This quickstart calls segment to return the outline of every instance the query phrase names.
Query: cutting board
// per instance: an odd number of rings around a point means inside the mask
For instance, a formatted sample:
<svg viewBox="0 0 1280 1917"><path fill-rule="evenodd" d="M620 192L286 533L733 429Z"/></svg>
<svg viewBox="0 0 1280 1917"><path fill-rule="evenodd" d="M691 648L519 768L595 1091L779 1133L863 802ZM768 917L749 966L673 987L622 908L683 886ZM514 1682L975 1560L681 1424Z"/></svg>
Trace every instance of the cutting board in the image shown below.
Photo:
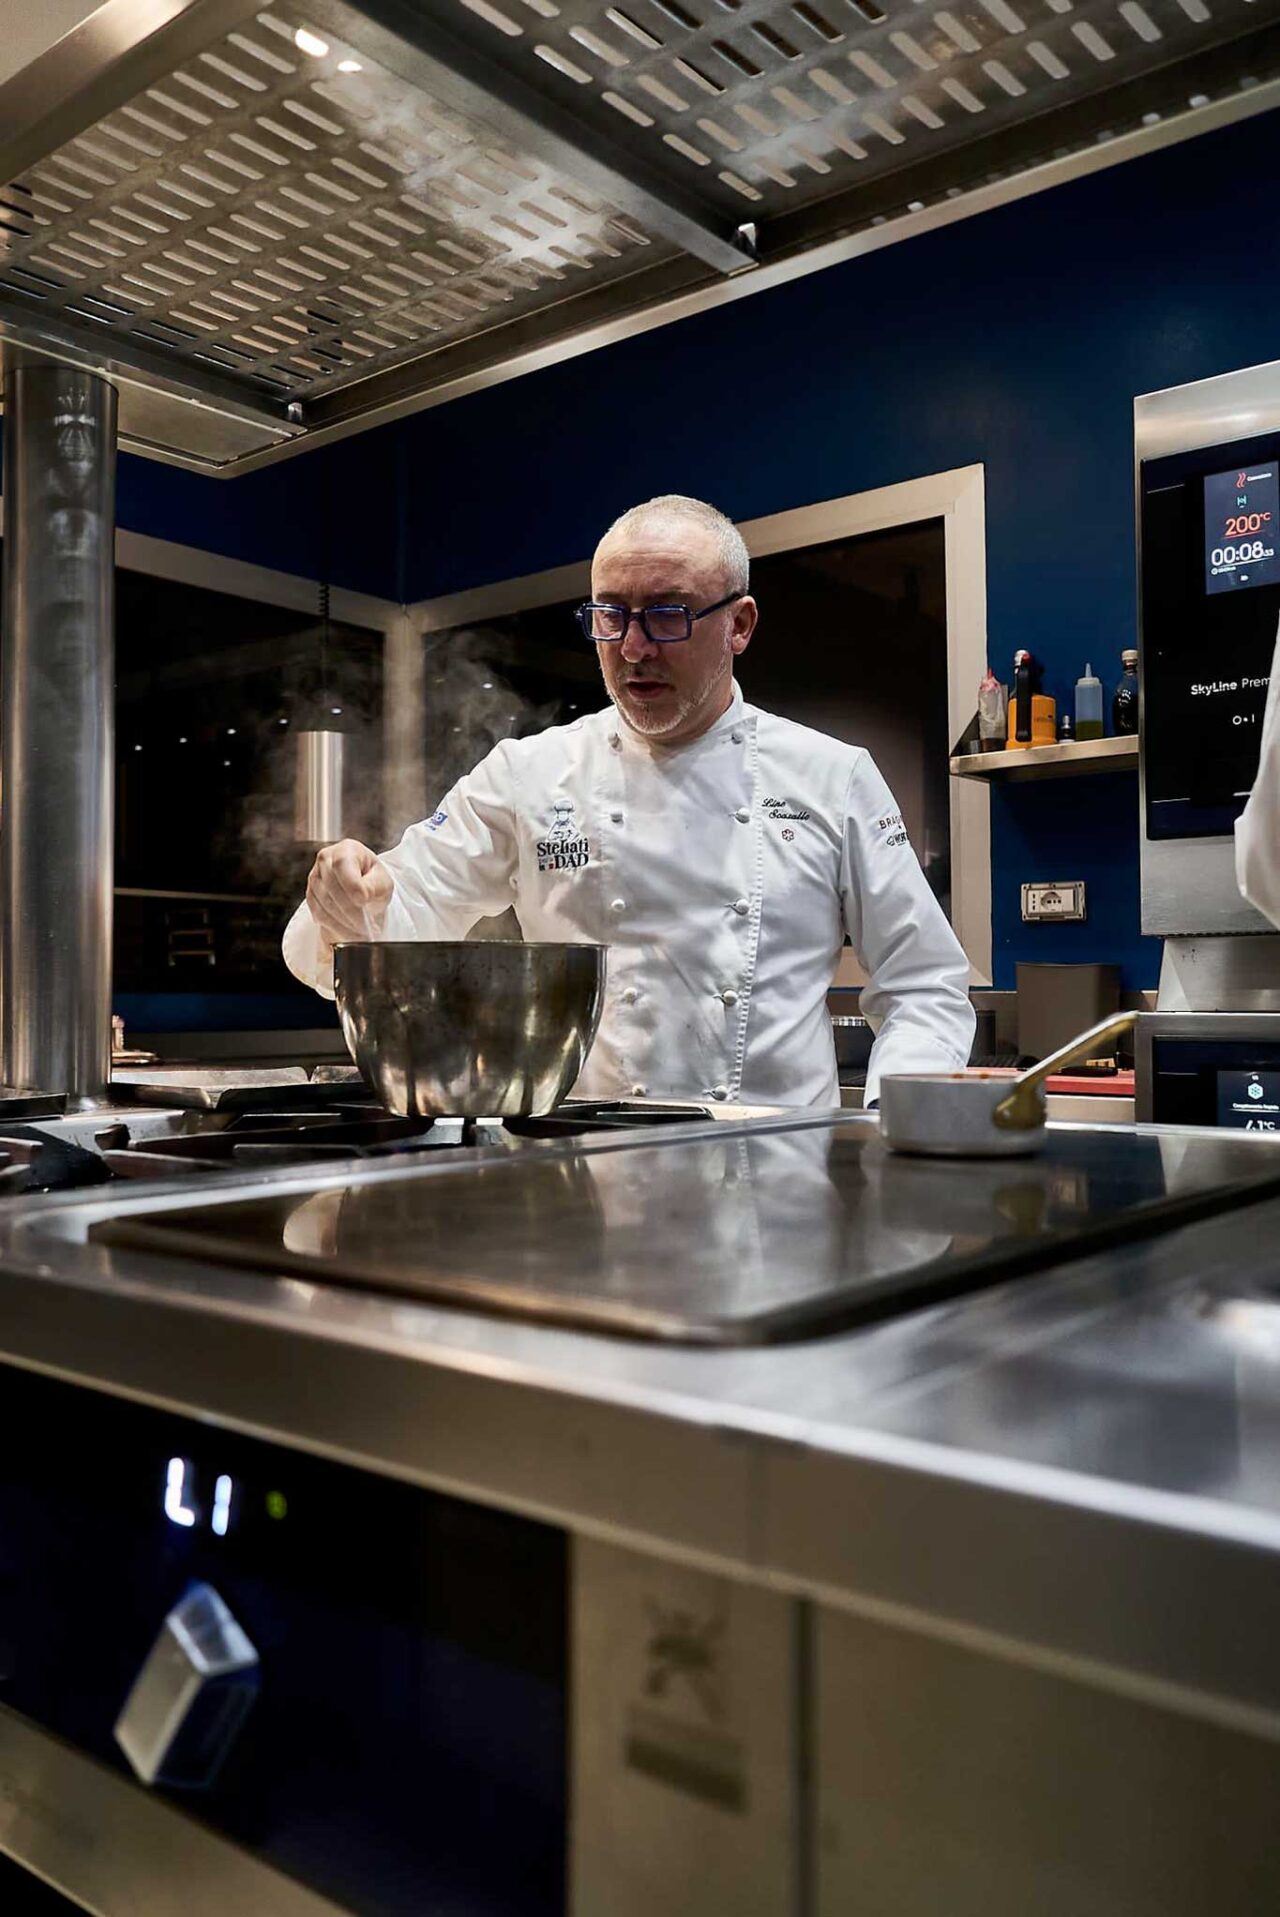
<svg viewBox="0 0 1280 1917"><path fill-rule="evenodd" d="M1046 1091L1051 1094L1086 1096L1109 1096L1131 1098L1135 1097L1135 1072L1131 1070L1105 1076L1079 1075L1068 1072L1052 1075L1046 1082Z"/></svg>
<svg viewBox="0 0 1280 1917"><path fill-rule="evenodd" d="M1110 1096L1133 1099L1136 1093L1135 1072L1130 1070L1104 1076L1074 1074L1069 1071L1052 1075L1044 1082L1047 1094L1091 1097L1098 1096ZM1013 1067L983 1069L986 1076L1006 1076L1011 1080L1019 1074Z"/></svg>

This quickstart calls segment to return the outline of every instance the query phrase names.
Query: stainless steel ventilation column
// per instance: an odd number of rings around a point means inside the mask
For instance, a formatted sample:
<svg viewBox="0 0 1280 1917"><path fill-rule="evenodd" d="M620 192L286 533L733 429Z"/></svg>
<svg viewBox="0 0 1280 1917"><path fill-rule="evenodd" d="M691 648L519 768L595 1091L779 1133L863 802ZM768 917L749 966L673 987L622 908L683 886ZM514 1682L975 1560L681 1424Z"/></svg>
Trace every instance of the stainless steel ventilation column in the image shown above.
<svg viewBox="0 0 1280 1917"><path fill-rule="evenodd" d="M8 1084L65 1092L72 1104L89 1105L104 1093L110 1074L114 769L114 582L116 393L104 379L77 369L35 361L5 371L3 605L0 620L0 1077Z"/></svg>

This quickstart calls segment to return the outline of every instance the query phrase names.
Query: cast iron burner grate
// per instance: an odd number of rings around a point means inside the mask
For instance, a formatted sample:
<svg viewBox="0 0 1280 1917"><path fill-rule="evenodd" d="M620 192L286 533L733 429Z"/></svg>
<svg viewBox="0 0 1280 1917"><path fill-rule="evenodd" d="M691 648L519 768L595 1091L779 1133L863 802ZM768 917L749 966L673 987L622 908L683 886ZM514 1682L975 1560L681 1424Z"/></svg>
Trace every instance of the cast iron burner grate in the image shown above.
<svg viewBox="0 0 1280 1917"><path fill-rule="evenodd" d="M530 1138L563 1138L604 1131L687 1123L709 1115L701 1107L651 1104L634 1104L627 1101L569 1104L541 1117L514 1118L504 1121L505 1128L515 1136Z"/></svg>
<svg viewBox="0 0 1280 1917"><path fill-rule="evenodd" d="M546 1116L499 1119L477 1117L401 1118L373 1104L353 1103L349 1087L329 1108L244 1112L186 1133L134 1139L123 1121L96 1135L97 1152L79 1151L78 1157L97 1163L80 1166L84 1178L64 1176L62 1183L100 1183L104 1177L165 1178L233 1168L255 1170L486 1147L513 1148L521 1141L555 1140L612 1130L686 1123L700 1115L698 1108L609 1102L572 1104Z"/></svg>
<svg viewBox="0 0 1280 1917"><path fill-rule="evenodd" d="M158 1132L106 1115L97 1129L78 1120L74 1132L56 1117L47 1126L16 1122L0 1113L0 1198L37 1196L43 1193L104 1184L119 1179L169 1179L232 1169L252 1171L481 1148L515 1150L592 1133L684 1123L709 1116L699 1107L607 1101L569 1104L546 1116L505 1119L480 1117L402 1118L360 1097L362 1086L338 1082L327 1088L314 1081L303 1086L305 1109L289 1109L295 1088L280 1088L281 1108L185 1112L175 1130Z"/></svg>

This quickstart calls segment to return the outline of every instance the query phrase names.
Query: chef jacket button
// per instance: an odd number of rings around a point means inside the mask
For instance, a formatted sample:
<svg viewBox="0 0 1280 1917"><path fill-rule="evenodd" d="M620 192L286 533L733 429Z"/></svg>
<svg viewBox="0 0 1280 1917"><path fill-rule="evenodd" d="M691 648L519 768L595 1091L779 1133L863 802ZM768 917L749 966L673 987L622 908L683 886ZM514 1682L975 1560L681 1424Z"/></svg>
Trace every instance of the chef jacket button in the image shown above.
<svg viewBox="0 0 1280 1917"><path fill-rule="evenodd" d="M739 729L734 729L730 736L733 743L740 744L743 742L743 732Z"/></svg>
<svg viewBox="0 0 1280 1917"><path fill-rule="evenodd" d="M751 815L750 810L747 806L738 807L735 813L735 817L738 822L746 823L750 821Z"/></svg>
<svg viewBox="0 0 1280 1917"><path fill-rule="evenodd" d="M727 1100L728 1096L728 1088L723 1085L718 1085L713 1088L712 1093L713 1098L719 1101Z"/></svg>
<svg viewBox="0 0 1280 1917"><path fill-rule="evenodd" d="M719 995L723 1004L727 1007L734 1007L738 1002L739 996L737 992L731 989L722 991Z"/></svg>
<svg viewBox="0 0 1280 1917"><path fill-rule="evenodd" d="M610 911L616 915L622 914L626 909L626 902L620 898L616 898L610 902Z"/></svg>
<svg viewBox="0 0 1280 1917"><path fill-rule="evenodd" d="M624 816L620 810L613 810L610 815L611 822L615 824L622 824Z"/></svg>
<svg viewBox="0 0 1280 1917"><path fill-rule="evenodd" d="M632 1096L637 1097L642 1097L646 1096L647 1090L646 1086L642 1084L635 1084L632 1088Z"/></svg>
<svg viewBox="0 0 1280 1917"><path fill-rule="evenodd" d="M620 748L621 741L619 734L615 733L610 735L610 744L612 748L616 750Z"/></svg>
<svg viewBox="0 0 1280 1917"><path fill-rule="evenodd" d="M739 898L732 903L732 910L740 916L746 916L750 911L750 902L745 898Z"/></svg>
<svg viewBox="0 0 1280 1917"><path fill-rule="evenodd" d="M627 988L621 995L622 1003L629 1006L636 1003L638 996L637 991L633 988Z"/></svg>

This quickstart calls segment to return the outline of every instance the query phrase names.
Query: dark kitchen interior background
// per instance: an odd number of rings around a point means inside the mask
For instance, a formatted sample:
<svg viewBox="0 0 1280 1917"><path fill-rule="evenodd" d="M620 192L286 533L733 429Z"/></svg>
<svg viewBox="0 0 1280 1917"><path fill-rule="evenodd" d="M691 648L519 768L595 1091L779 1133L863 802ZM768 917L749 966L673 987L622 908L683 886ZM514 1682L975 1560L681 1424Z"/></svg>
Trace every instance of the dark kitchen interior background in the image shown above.
<svg viewBox="0 0 1280 1917"><path fill-rule="evenodd" d="M219 1000L299 992L280 959L281 922L301 894L312 850L294 840L295 735L304 725L332 726L345 734L346 786L352 832L377 831L380 809L382 634L332 623L326 645L318 613L299 613L123 569L117 571L117 669L115 989L118 1002L175 993Z"/></svg>
<svg viewBox="0 0 1280 1917"><path fill-rule="evenodd" d="M344 733L346 831L383 845L382 634L332 619L326 645L318 611L303 613L122 568L117 571L117 679L115 1001L132 1030L327 1025L332 1014L289 975L279 954L282 925L302 894L313 850L294 838L295 734L307 724L335 727ZM949 902L945 593L942 527L934 521L757 561L753 580L765 612L740 674L748 699L871 748L890 781L936 893ZM522 735L597 709L605 702L596 662L565 601L471 628L428 635L425 728L429 794L438 797L499 738Z"/></svg>
<svg viewBox="0 0 1280 1917"><path fill-rule="evenodd" d="M332 620L326 644L319 610L299 612L123 568L116 568L116 780L113 1002L130 1032L329 1025L333 1014L287 972L279 952L283 923L302 893L313 850L294 839L295 735L304 725L332 726L345 734L347 818L351 832L379 839L382 809L382 634Z"/></svg>

